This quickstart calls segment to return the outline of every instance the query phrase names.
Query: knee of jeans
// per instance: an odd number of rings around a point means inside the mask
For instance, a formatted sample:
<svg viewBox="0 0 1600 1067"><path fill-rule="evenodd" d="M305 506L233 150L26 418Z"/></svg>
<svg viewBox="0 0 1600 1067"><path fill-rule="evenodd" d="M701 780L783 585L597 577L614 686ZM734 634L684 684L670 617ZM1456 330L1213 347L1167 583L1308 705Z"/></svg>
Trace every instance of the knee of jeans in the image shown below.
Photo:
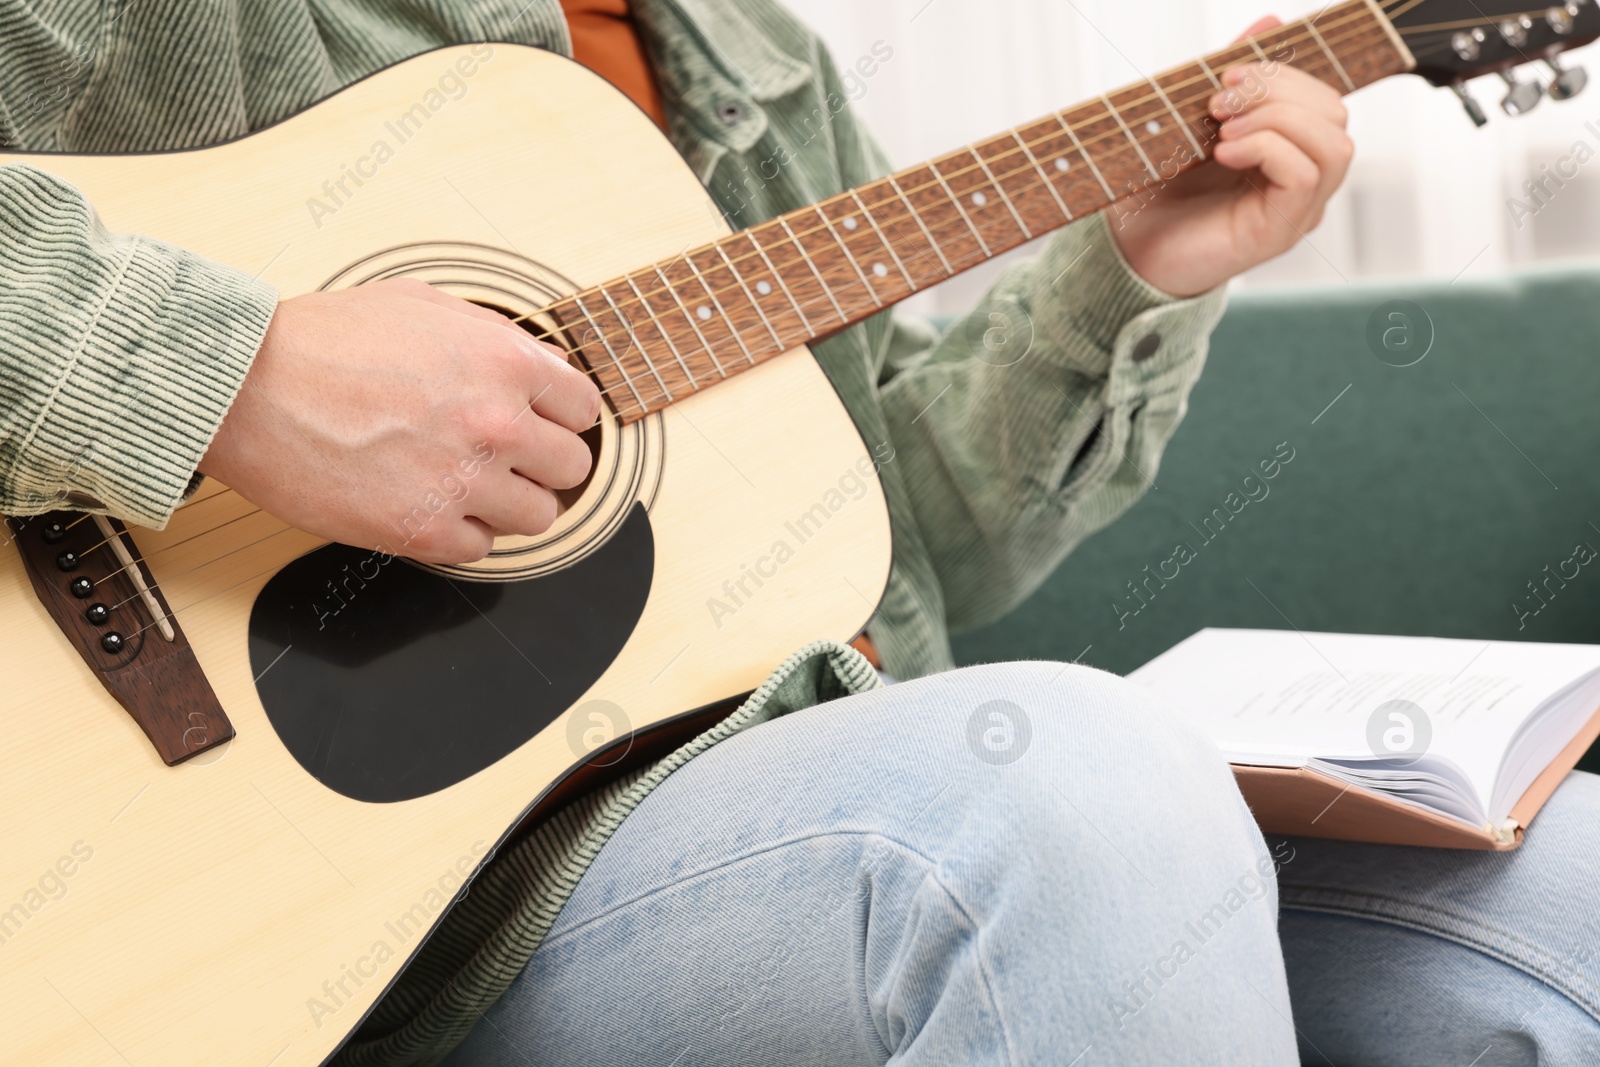
<svg viewBox="0 0 1600 1067"><path fill-rule="evenodd" d="M1044 663L1017 663L967 669L950 676L954 721L945 728L962 730L966 751L957 753L974 777L974 800L994 838L1031 850L1041 841L1065 845L1067 851L1119 849L1136 868L1158 872L1166 867L1163 858L1190 854L1198 841L1219 861L1243 870L1256 868L1266 848L1224 758L1214 744L1167 704L1125 679L1090 668ZM1134 861L1134 853L1146 857L1146 866Z"/></svg>

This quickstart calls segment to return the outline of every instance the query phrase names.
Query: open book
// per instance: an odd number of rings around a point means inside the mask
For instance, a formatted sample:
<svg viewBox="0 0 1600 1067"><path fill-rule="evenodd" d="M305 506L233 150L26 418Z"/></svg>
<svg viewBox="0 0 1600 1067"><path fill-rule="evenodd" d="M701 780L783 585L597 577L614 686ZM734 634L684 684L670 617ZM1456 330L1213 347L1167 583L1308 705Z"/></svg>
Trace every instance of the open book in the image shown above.
<svg viewBox="0 0 1600 1067"><path fill-rule="evenodd" d="M1242 790L1265 831L1378 842L1489 849L1515 847L1533 816L1600 733L1600 646L1566 645L1207 628L1130 674L1130 680L1161 695L1213 739L1233 765Z"/></svg>

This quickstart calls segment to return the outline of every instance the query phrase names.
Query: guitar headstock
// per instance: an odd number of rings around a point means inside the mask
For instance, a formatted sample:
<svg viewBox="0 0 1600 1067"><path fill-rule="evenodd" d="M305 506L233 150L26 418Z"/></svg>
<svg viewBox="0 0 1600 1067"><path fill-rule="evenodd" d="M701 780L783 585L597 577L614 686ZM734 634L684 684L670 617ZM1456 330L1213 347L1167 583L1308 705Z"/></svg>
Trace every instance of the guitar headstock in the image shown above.
<svg viewBox="0 0 1600 1067"><path fill-rule="evenodd" d="M1486 74L1500 74L1508 88L1501 107L1512 116L1528 112L1546 95L1557 101L1572 98L1587 84L1587 73L1580 67L1565 67L1559 54L1600 38L1600 3L1595 0L1570 0L1544 7L1532 6L1524 0L1376 0L1412 52L1417 64L1415 72L1434 84L1456 89L1474 122L1481 125L1487 120L1482 109L1464 87L1467 80ZM1518 74L1516 67L1539 63L1544 74Z"/></svg>

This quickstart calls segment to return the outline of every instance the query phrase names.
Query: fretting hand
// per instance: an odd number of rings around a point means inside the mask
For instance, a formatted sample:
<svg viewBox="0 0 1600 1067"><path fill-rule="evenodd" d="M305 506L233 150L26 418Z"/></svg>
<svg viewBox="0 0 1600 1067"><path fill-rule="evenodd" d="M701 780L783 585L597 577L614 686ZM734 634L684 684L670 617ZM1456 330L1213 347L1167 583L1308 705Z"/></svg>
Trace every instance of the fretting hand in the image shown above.
<svg viewBox="0 0 1600 1067"><path fill-rule="evenodd" d="M1347 112L1337 91L1286 63L1254 64L1229 69L1221 75L1226 90L1214 94L1210 104L1222 127L1212 160L1150 190L1141 203L1130 200L1107 210L1113 236L1132 268L1153 286L1177 297L1198 295L1259 264L1284 253L1320 222L1328 200L1346 177L1354 146L1345 131ZM1255 23L1244 36L1248 37L1282 25L1275 17Z"/></svg>

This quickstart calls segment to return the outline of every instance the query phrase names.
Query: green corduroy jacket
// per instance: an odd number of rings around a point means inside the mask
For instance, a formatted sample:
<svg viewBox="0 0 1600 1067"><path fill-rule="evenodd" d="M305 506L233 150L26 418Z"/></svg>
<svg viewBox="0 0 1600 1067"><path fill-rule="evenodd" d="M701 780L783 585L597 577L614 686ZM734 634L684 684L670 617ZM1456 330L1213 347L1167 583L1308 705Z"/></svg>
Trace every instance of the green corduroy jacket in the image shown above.
<svg viewBox="0 0 1600 1067"><path fill-rule="evenodd" d="M1009 267L975 311L939 337L913 317L885 312L812 348L868 441L891 441L895 459L880 470L893 524L894 568L871 631L890 674L909 678L952 666L949 631L998 618L1032 592L1074 546L1124 512L1149 485L1204 361L1208 336L1224 307L1221 293L1177 301L1143 283L1121 258L1100 215L1058 232L1034 259ZM276 306L277 292L239 271L141 236L106 233L81 193L45 172L0 157L0 510L17 515L54 509L68 493L87 494L126 519L159 527L178 504L247 371ZM0 0L0 150L110 152L195 147L243 135L296 113L362 76L433 47L479 41L522 43L571 54L559 0ZM670 138L736 226L750 225L884 175L889 164L850 106L895 58L893 40L840 67L808 28L775 0L636 0L632 8L667 103ZM577 803L497 854L340 1056L348 1064L436 1063L521 970L605 838L668 772L723 737L773 716L876 685L879 679L854 651L824 643L795 653L735 715L673 756Z"/></svg>

